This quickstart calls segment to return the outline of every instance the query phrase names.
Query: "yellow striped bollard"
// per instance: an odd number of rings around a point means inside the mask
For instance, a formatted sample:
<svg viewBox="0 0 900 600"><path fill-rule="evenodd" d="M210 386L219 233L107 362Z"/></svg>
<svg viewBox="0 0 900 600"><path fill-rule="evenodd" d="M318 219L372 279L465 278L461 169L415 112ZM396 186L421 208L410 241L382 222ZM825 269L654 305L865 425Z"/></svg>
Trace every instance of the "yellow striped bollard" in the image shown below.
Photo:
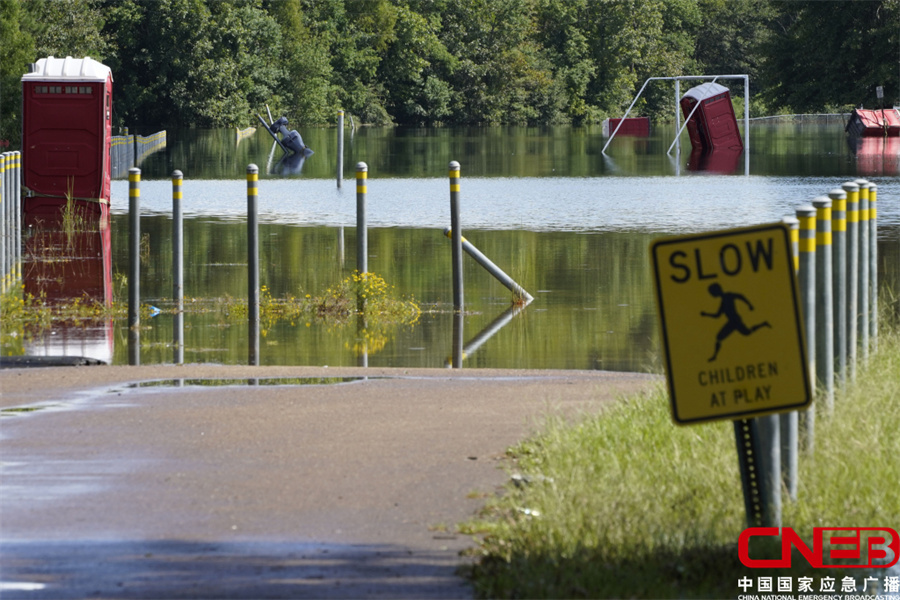
<svg viewBox="0 0 900 600"><path fill-rule="evenodd" d="M847 262L846 258L847 248L847 225L846 216L847 194L843 189L835 189L828 193L832 203L832 265L833 287L833 329L835 368L836 381L842 386L846 383L847 375Z"/></svg>
<svg viewBox="0 0 900 600"><path fill-rule="evenodd" d="M254 164L249 164L246 171L248 211L247 228L248 250L248 322L249 327L248 346L248 361L250 365L256 366L260 364L259 358L260 294L259 252L258 225L258 167Z"/></svg>
<svg viewBox="0 0 900 600"><path fill-rule="evenodd" d="M798 496L798 411L779 413L779 434L781 461L781 469L782 481L791 501L796 501ZM797 272L799 268L799 220L793 217L786 217L782 220L789 228L794 271Z"/></svg>
<svg viewBox="0 0 900 600"><path fill-rule="evenodd" d="M140 365L139 331L140 319L140 239L141 235L140 224L140 191L141 169L132 167L129 171L129 262L128 295L129 356L129 365Z"/></svg>
<svg viewBox="0 0 900 600"><path fill-rule="evenodd" d="M357 229L357 270L360 275L368 272L367 259L367 217L366 213L367 193L367 164L364 162L359 162L356 167L356 192L357 202L356 207Z"/></svg>
<svg viewBox="0 0 900 600"><path fill-rule="evenodd" d="M834 360L832 256L832 203L829 197L818 197L812 202L817 211L816 228L816 364L818 384L824 395L827 409L833 409L834 397Z"/></svg>
<svg viewBox="0 0 900 600"><path fill-rule="evenodd" d="M451 228L451 241L454 313L452 338L453 342L452 361L453 368L462 368L464 357L464 293L463 289L462 234L460 219L460 164L456 161L450 161L449 166Z"/></svg>
<svg viewBox="0 0 900 600"><path fill-rule="evenodd" d="M869 219L868 209L869 199L869 181L859 178L856 182L860 186L859 197L858 242L859 246L858 259L858 317L856 321L858 342L858 358L864 362L868 359L869 309Z"/></svg>
<svg viewBox="0 0 900 600"><path fill-rule="evenodd" d="M0 293L5 293L10 285L10 275L9 264L7 254L9 246L9 239L12 223L8 216L8 212L7 207L9 203L7 197L8 193L6 183L6 162L7 154L3 152L0 156Z"/></svg>
<svg viewBox="0 0 900 600"><path fill-rule="evenodd" d="M21 282L23 277L22 264L22 229L23 215L21 191L21 185L22 177L21 175L22 155L20 151L13 151L12 156L11 191L13 203L15 240L14 253L14 278L16 282Z"/></svg>
<svg viewBox="0 0 900 600"><path fill-rule="evenodd" d="M851 382L855 381L856 373L858 297L858 263L859 249L858 236L859 214L859 185L853 181L842 184L842 189L847 193L847 234L846 238L847 250L847 302L847 380Z"/></svg>
<svg viewBox="0 0 900 600"><path fill-rule="evenodd" d="M462 249L462 230L460 222L460 164L456 161L451 161L449 165L451 224L453 292L454 311L461 313L464 309L463 276Z"/></svg>
<svg viewBox="0 0 900 600"><path fill-rule="evenodd" d="M810 380L814 382L817 374L816 365L816 277L816 209L811 205L805 205L796 209L796 213L799 224L799 238L798 242L799 256L799 264L798 279L802 312L805 324L804 331L808 355ZM812 444L814 432L814 410L806 410L801 416L808 440L808 449L812 449Z"/></svg>
<svg viewBox="0 0 900 600"><path fill-rule="evenodd" d="M799 220L794 217L785 217L782 221L789 227L789 237L791 244L791 248L793 261L792 262L795 273L799 270Z"/></svg>
<svg viewBox="0 0 900 600"><path fill-rule="evenodd" d="M877 219L877 187L874 183L870 183L869 190L869 213L870 235L870 250L869 254L870 262L869 274L870 282L870 347L873 352L877 351L878 327L878 242Z"/></svg>
<svg viewBox="0 0 900 600"><path fill-rule="evenodd" d="M173 297L175 301L175 316L173 323L174 354L173 358L174 364L182 364L184 360L183 325L183 300L184 292L183 269L183 221L182 192L183 174L179 169L172 172L173 226L172 236L173 270Z"/></svg>

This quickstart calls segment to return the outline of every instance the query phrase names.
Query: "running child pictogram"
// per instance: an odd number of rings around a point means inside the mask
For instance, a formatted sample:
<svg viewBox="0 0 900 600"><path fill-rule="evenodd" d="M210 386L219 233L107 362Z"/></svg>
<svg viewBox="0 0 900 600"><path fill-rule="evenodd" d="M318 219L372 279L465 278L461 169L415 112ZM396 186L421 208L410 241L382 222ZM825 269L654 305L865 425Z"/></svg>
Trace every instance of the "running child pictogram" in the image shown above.
<svg viewBox="0 0 900 600"><path fill-rule="evenodd" d="M717 318L724 314L727 320L716 336L715 350L713 355L707 362L715 361L721 348L722 342L735 331L747 337L762 327L772 327L767 320L748 328L737 309L737 300L743 301L751 311L755 308L744 295L734 292L725 292L718 283L712 283L708 289L711 296L721 298L718 312L712 313L701 311L701 316Z"/></svg>

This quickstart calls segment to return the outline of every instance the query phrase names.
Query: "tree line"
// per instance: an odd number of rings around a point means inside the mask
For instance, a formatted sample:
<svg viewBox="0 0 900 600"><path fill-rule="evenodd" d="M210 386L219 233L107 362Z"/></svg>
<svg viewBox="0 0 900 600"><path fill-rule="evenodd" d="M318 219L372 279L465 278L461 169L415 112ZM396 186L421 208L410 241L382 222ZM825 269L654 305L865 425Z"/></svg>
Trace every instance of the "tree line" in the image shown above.
<svg viewBox="0 0 900 600"><path fill-rule="evenodd" d="M0 0L0 138L18 140L21 76L40 56L90 56L111 67L114 75L114 123L123 126L154 128L248 126L266 104L296 125L333 123L338 108L347 111L357 123L411 125L594 123L622 114L647 77L704 74L749 74L751 85L751 109L754 114L813 112L860 104L875 105L875 86L884 86L887 103L900 101L900 0L857 1L707 0ZM674 88L652 84L635 110L650 117L671 118Z"/></svg>

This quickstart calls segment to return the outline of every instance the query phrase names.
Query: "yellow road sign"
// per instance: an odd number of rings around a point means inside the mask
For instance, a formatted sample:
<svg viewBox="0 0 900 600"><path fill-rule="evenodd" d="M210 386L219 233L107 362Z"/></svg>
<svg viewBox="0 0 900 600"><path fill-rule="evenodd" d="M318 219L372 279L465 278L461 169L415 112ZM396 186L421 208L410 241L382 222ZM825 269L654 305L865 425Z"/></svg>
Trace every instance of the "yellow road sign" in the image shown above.
<svg viewBox="0 0 900 600"><path fill-rule="evenodd" d="M789 228L778 223L744 228L664 238L651 243L651 259L654 272L662 342L673 418L677 424L689 424L722 419L738 419L809 407L812 396L797 286L790 249Z"/></svg>

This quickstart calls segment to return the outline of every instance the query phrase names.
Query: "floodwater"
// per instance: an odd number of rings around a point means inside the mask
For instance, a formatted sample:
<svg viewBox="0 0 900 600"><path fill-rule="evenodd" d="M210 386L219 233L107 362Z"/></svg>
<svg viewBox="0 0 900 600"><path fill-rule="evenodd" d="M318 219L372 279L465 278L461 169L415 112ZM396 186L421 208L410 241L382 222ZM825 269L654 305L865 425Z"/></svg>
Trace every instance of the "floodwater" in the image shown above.
<svg viewBox="0 0 900 600"><path fill-rule="evenodd" d="M462 337L466 347L464 367L590 369L662 372L648 248L655 237L777 221L846 181L862 176L877 184L881 285L900 290L900 176L900 148L879 146L857 153L848 145L840 118L800 123L751 122L749 152L711 158L691 156L689 139L683 134L681 152L666 153L676 133L671 126L656 127L649 138L617 137L604 154L600 127L518 127L418 129L363 128L346 132L342 183L337 186L335 128L301 130L305 143L316 152L302 161L285 161L264 129L238 142L234 129L169 131L167 148L142 163L141 203L145 258L141 278L142 302L164 309L158 316L141 320L140 363L170 363L174 361L172 299L171 171L183 171L185 272L184 362L248 363L248 324L219 310L191 310L211 299L243 299L247 293L246 167L252 162L260 167L259 198L261 283L273 297L317 295L345 278L356 268L356 164L368 164L368 270L384 278L399 296L414 298L424 312L415 324L389 328L367 352L368 366L439 367L450 365L454 344L450 243L441 231L450 224L448 165L452 159L461 164L461 220L464 236L536 299L522 310L511 310L512 294L470 258L464 255L465 312ZM269 365L360 365L356 324L301 319L279 321L263 327L258 362ZM90 335L59 332L86 353L96 346L115 364L129 363L125 321L101 322ZM119 281L128 271L128 182L112 182L112 270Z"/></svg>

